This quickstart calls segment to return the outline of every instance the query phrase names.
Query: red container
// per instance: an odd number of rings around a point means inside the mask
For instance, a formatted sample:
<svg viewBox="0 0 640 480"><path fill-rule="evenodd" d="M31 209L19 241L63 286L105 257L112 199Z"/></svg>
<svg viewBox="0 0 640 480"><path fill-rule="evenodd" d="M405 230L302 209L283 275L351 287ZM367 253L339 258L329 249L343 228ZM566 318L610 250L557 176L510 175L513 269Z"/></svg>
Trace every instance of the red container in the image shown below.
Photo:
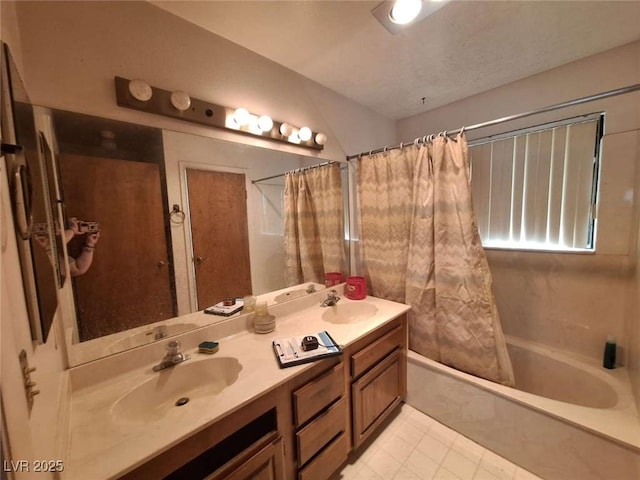
<svg viewBox="0 0 640 480"><path fill-rule="evenodd" d="M359 276L353 276L351 277L347 277L346 281L345 290L345 294L348 299L355 300L361 300L367 297L367 286L365 277Z"/></svg>
<svg viewBox="0 0 640 480"><path fill-rule="evenodd" d="M327 287L331 287L339 284L344 282L344 277L342 273L338 272L327 272L325 275L325 286Z"/></svg>

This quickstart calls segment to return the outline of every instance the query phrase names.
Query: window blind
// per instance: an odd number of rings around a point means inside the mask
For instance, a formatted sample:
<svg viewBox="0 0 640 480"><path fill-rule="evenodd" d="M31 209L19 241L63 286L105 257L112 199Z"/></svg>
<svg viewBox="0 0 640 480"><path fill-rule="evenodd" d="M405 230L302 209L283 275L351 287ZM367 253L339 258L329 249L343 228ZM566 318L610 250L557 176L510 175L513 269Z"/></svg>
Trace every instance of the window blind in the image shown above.
<svg viewBox="0 0 640 480"><path fill-rule="evenodd" d="M603 114L599 113L476 140L468 144L472 169L472 192L480 236L485 247L554 250L590 250L594 248L596 190L599 164L599 149L602 132Z"/></svg>

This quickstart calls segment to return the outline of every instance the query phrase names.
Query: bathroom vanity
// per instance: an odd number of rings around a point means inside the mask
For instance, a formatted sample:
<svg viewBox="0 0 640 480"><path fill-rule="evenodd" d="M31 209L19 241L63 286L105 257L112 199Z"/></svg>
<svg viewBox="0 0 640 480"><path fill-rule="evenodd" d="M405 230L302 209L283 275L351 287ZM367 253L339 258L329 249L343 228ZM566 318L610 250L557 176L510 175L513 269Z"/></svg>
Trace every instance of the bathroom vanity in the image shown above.
<svg viewBox="0 0 640 480"><path fill-rule="evenodd" d="M371 297L359 302L343 298L336 306L323 308L319 306L327 294L322 291L269 308L276 317L276 330L268 335L257 335L250 329L251 313L178 336L190 360L156 373L152 368L162 358L165 341L71 369L70 446L62 478L183 479L326 479L346 461L350 452L362 445L402 401L406 393L407 306ZM339 355L288 368L280 368L272 347L273 339L319 333L326 330L344 351ZM220 343L220 351L212 356L197 353L198 342L213 339ZM179 406L177 400L187 401Z"/></svg>

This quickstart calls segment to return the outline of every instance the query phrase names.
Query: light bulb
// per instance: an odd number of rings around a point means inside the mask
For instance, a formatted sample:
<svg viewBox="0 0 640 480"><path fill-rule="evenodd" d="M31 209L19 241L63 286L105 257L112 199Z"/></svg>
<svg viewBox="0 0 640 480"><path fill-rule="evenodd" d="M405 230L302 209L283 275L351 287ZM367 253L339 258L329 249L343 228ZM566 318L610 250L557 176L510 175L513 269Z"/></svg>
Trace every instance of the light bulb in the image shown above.
<svg viewBox="0 0 640 480"><path fill-rule="evenodd" d="M147 83L142 80L134 79L129 82L128 88L131 95L137 100L145 102L151 99L153 92L152 87Z"/></svg>
<svg viewBox="0 0 640 480"><path fill-rule="evenodd" d="M298 136L301 141L306 141L310 140L312 136L312 131L306 126L299 129Z"/></svg>
<svg viewBox="0 0 640 480"><path fill-rule="evenodd" d="M233 116L235 121L238 126L244 126L248 124L250 119L250 114L247 109L241 108L237 108L239 109L236 109Z"/></svg>
<svg viewBox="0 0 640 480"><path fill-rule="evenodd" d="M396 0L389 14L390 20L397 24L407 24L416 18L422 7L422 0Z"/></svg>
<svg viewBox="0 0 640 480"><path fill-rule="evenodd" d="M324 146L327 140L327 136L323 133L318 133L315 137L315 143L322 146L323 144Z"/></svg>
<svg viewBox="0 0 640 480"><path fill-rule="evenodd" d="M170 99L171 103L177 110L181 111L185 111L189 108L191 104L191 100L188 94L182 91L176 91L171 93Z"/></svg>
<svg viewBox="0 0 640 480"><path fill-rule="evenodd" d="M258 125L259 129L263 132L268 132L272 130L273 126L273 121L270 116L265 115L263 115L259 117L258 121Z"/></svg>
<svg viewBox="0 0 640 480"><path fill-rule="evenodd" d="M291 136L293 132L293 128L290 124L286 123L282 123L279 129L279 130L282 136L289 137Z"/></svg>

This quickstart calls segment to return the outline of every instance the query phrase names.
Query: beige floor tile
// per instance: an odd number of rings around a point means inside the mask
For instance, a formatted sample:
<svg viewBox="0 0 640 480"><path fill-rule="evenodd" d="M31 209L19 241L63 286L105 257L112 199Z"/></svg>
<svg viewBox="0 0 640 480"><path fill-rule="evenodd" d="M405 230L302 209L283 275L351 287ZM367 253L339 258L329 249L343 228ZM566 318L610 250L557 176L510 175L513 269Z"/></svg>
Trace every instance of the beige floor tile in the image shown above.
<svg viewBox="0 0 640 480"><path fill-rule="evenodd" d="M415 448L437 463L440 464L449 451L449 447L434 437L433 436L426 434Z"/></svg>
<svg viewBox="0 0 640 480"><path fill-rule="evenodd" d="M478 463L471 460L452 449L450 449L440 465L449 471L454 474L462 480L472 480L478 465Z"/></svg>

